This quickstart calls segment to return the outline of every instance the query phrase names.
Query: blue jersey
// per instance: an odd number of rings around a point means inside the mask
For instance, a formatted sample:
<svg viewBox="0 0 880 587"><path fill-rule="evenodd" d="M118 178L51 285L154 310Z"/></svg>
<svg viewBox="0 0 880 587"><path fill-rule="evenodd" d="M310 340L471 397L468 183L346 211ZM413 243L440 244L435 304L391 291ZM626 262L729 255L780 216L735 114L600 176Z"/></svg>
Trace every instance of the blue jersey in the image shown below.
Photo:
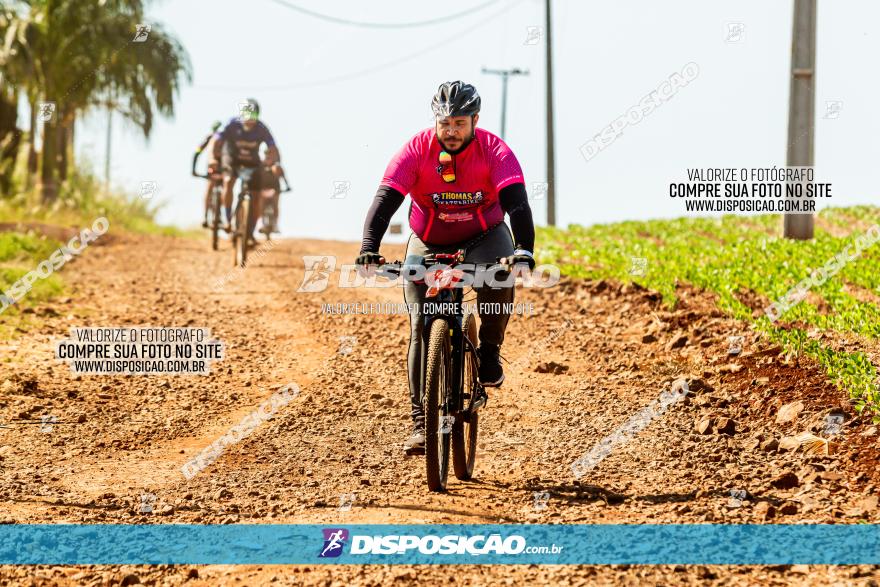
<svg viewBox="0 0 880 587"><path fill-rule="evenodd" d="M275 146L274 138L268 128L259 120L251 130L246 130L238 117L234 117L218 132L213 136L224 141L224 149L229 148L236 162L248 166L255 166L259 164L259 148L261 143L265 143L269 147Z"/></svg>

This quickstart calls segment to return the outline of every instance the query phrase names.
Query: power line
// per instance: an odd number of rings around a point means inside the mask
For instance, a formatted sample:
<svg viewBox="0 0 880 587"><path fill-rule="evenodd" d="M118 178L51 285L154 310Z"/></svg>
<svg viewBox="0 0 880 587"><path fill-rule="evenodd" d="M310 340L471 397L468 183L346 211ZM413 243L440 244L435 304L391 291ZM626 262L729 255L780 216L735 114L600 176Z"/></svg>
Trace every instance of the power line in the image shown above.
<svg viewBox="0 0 880 587"><path fill-rule="evenodd" d="M422 21L418 21L403 23L385 23L356 21L352 20L325 14L310 10L283 0L271 0L272 2L307 15L336 24L367 28L390 29L419 27L432 25L444 22L447 22L483 9L498 2L500 0L490 0L470 9L457 13Z"/></svg>
<svg viewBox="0 0 880 587"><path fill-rule="evenodd" d="M313 87L346 81L381 71L411 60L440 48L449 46L449 40L445 40L403 57L359 71L323 79L280 86L223 86L219 85L209 86L192 86L193 90L214 91L251 91L255 92L274 91L283 91ZM524 0L514 0L504 8L489 15L485 18L464 29L459 30L458 34L468 33L480 27L487 22L507 12L514 6L519 4Z"/></svg>

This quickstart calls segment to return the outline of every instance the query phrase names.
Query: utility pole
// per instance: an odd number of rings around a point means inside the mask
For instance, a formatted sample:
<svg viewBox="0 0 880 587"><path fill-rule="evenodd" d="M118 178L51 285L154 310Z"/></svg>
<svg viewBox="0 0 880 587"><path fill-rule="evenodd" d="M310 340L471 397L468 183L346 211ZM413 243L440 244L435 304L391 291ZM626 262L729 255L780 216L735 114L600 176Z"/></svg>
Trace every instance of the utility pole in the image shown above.
<svg viewBox="0 0 880 587"><path fill-rule="evenodd" d="M787 158L787 166L814 166L815 96L816 36L816 0L795 0L794 7L791 66ZM814 214L802 214L784 213L784 237L803 240L812 239L814 234Z"/></svg>
<svg viewBox="0 0 880 587"><path fill-rule="evenodd" d="M555 167L554 138L553 93L552 58L551 11L551 0L545 0L546 60L545 66L546 72L546 131L547 151L546 155L547 193L547 224L554 227L556 223L555 194Z"/></svg>
<svg viewBox="0 0 880 587"><path fill-rule="evenodd" d="M501 70L489 69L483 66L482 73L489 74L500 75L502 82L502 97L501 120L500 138L505 139L506 125L506 116L507 96L508 80L511 75L527 75L529 74L528 70L521 70L517 68L506 70Z"/></svg>

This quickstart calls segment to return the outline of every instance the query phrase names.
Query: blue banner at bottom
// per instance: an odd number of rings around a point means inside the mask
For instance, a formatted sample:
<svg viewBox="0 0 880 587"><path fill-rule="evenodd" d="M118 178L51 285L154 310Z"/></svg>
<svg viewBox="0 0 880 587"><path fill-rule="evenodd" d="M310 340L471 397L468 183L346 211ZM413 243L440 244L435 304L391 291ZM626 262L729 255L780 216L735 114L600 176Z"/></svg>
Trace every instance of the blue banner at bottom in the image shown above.
<svg viewBox="0 0 880 587"><path fill-rule="evenodd" d="M835 565L880 564L880 525L728 525L708 524L672 525L352 525L0 525L0 564L42 564L65 565L98 564L577 564L710 564L731 565L810 564Z"/></svg>

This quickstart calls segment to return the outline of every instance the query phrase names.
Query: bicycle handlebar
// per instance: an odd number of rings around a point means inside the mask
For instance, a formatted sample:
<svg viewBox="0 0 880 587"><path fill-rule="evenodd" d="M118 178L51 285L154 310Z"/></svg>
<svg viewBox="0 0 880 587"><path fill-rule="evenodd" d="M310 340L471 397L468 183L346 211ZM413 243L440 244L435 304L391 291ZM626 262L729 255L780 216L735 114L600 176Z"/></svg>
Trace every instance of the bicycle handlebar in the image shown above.
<svg viewBox="0 0 880 587"><path fill-rule="evenodd" d="M384 257L380 257L378 265L372 265L376 270L379 275L398 277L400 276L403 268L406 264L398 260L388 263ZM498 270L504 271L508 273L512 271L512 264L505 262L509 257L497 257L496 260L499 266ZM443 265L444 263L437 262L436 257L429 256L424 258L421 264L424 267L430 267L434 265ZM458 263L451 266L455 268ZM415 265L411 263L407 265Z"/></svg>
<svg viewBox="0 0 880 587"><path fill-rule="evenodd" d="M215 179L220 180L218 179L222 178L222 174L218 173L210 174L200 174L193 171L192 175L195 177L206 179Z"/></svg>
<svg viewBox="0 0 880 587"><path fill-rule="evenodd" d="M281 177L278 179L283 179L285 185L284 189L280 189L279 192L280 193L292 192L292 188L289 183L288 179L286 178L286 174L282 173ZM205 179L211 179L211 174L201 174L197 173L194 165L191 172L192 176ZM213 174L216 175L221 175L219 174Z"/></svg>

